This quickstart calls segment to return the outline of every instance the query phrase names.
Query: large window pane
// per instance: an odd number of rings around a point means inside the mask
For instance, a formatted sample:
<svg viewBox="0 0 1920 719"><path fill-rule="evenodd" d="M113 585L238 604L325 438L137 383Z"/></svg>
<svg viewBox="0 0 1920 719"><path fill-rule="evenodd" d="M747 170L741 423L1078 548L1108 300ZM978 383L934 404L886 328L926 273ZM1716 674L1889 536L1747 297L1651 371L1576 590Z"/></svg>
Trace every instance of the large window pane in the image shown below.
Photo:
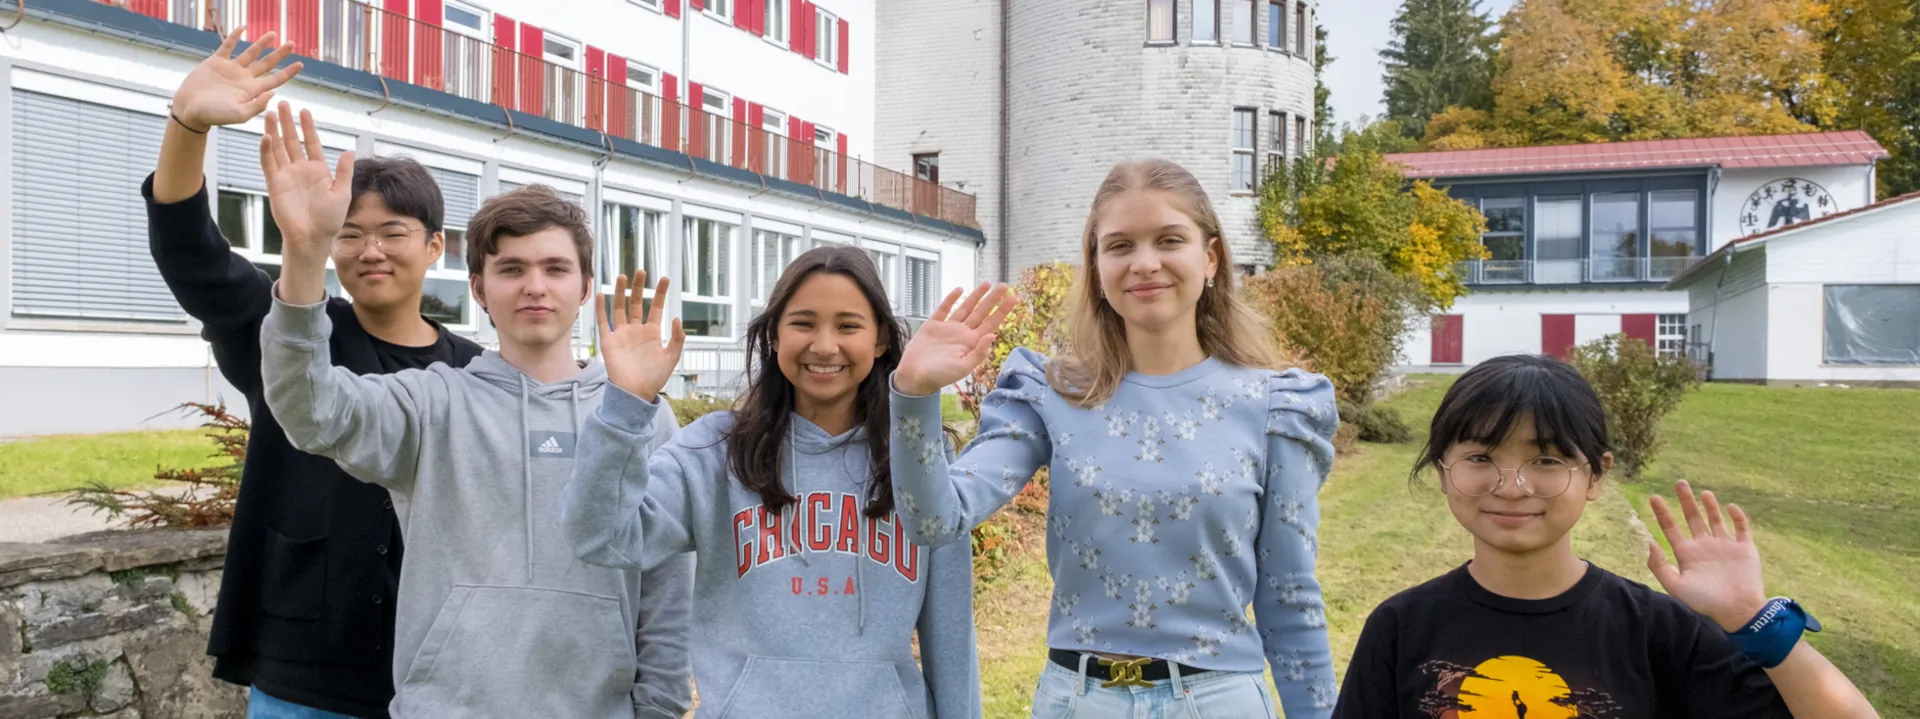
<svg viewBox="0 0 1920 719"><path fill-rule="evenodd" d="M1221 0L1194 0L1194 42L1199 43L1218 42L1218 4Z"/></svg>
<svg viewBox="0 0 1920 719"><path fill-rule="evenodd" d="M1535 227L1535 249L1534 281L1538 283L1577 283L1583 280L1581 257L1582 219L1581 197L1543 197L1536 200L1534 217Z"/></svg>
<svg viewBox="0 0 1920 719"><path fill-rule="evenodd" d="M1656 192L1652 194L1649 273L1651 278L1660 279L1672 277L1685 267L1689 260L1700 253L1697 223L1698 200L1696 190Z"/></svg>
<svg viewBox="0 0 1920 719"><path fill-rule="evenodd" d="M424 281L420 314L445 324L454 325L466 325L466 307L469 296L468 283L449 279L429 278Z"/></svg>
<svg viewBox="0 0 1920 719"><path fill-rule="evenodd" d="M1268 7L1268 47L1284 49L1285 45L1286 29L1285 22L1286 12L1283 0L1270 0Z"/></svg>
<svg viewBox="0 0 1920 719"><path fill-rule="evenodd" d="M217 202L217 225L231 246L238 248L245 248L251 245L247 216L247 208L248 196L223 190L219 192Z"/></svg>
<svg viewBox="0 0 1920 719"><path fill-rule="evenodd" d="M1174 0L1148 0L1148 6L1149 42L1174 42Z"/></svg>
<svg viewBox="0 0 1920 719"><path fill-rule="evenodd" d="M1640 194L1636 192L1595 194L1592 200L1592 213L1591 277L1597 281L1633 279L1639 277L1640 237Z"/></svg>
<svg viewBox="0 0 1920 719"><path fill-rule="evenodd" d="M1252 45L1256 42L1255 8L1255 0L1231 0L1233 4L1233 21L1234 25L1233 34L1235 42Z"/></svg>
<svg viewBox="0 0 1920 719"><path fill-rule="evenodd" d="M1920 285L1833 285L1825 287L1825 361L1831 364L1870 365L1920 365Z"/></svg>
<svg viewBox="0 0 1920 719"><path fill-rule="evenodd" d="M684 332L690 336L713 337L724 337L729 336L730 305L718 303L691 301L684 301L682 311L682 324Z"/></svg>

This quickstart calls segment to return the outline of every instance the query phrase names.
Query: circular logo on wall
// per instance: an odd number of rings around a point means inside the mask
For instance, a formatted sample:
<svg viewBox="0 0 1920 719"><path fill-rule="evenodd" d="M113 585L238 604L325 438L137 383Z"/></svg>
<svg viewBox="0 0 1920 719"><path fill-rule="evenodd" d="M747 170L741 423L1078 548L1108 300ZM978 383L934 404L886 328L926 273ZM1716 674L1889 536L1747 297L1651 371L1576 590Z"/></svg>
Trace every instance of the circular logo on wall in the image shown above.
<svg viewBox="0 0 1920 719"><path fill-rule="evenodd" d="M1837 210L1835 202L1828 192L1818 184L1801 178L1785 178L1768 183L1752 193L1740 210L1740 236L1744 236L1826 216Z"/></svg>

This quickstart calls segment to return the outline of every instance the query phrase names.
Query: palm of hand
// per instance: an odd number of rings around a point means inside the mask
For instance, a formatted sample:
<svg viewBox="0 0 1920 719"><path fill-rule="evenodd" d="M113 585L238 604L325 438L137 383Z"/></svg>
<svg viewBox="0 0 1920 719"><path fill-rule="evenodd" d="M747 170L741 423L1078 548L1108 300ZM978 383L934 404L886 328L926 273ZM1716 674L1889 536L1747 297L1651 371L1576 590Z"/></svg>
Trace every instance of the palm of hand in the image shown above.
<svg viewBox="0 0 1920 719"><path fill-rule="evenodd" d="M1730 529L1715 495L1706 491L1697 502L1690 486L1682 480L1675 488L1688 529L1682 530L1661 496L1648 500L1660 529L1672 547L1675 562L1670 564L1658 544L1650 540L1649 568L1668 593L1695 611L1711 618L1729 630L1748 621L1766 603L1760 556L1752 540L1747 515L1737 506L1729 507Z"/></svg>
<svg viewBox="0 0 1920 719"><path fill-rule="evenodd" d="M960 289L952 291L906 345L896 372L897 389L911 394L926 395L964 379L985 360L997 331L1014 305L1007 285L990 288L982 283L967 298L957 309L953 306L960 298Z"/></svg>
<svg viewBox="0 0 1920 719"><path fill-rule="evenodd" d="M595 308L601 357L610 382L636 396L650 401L664 388L681 356L685 333L678 319L673 320L670 337L661 313L666 303L669 280L663 277L658 281L650 309L643 306L640 295L644 288L646 273L635 272L630 285L624 276L616 278L610 319L604 296L595 299Z"/></svg>
<svg viewBox="0 0 1920 719"><path fill-rule="evenodd" d="M274 72L275 67L291 55L293 48L290 44L274 46L277 41L276 33L267 33L235 58L231 56L243 29L237 29L225 38L220 46L189 73L175 94L173 112L187 122L207 126L241 124L257 116L266 109L272 98L273 91L299 73L302 64L298 62Z"/></svg>
<svg viewBox="0 0 1920 719"><path fill-rule="evenodd" d="M279 168L266 178L274 220L284 236L295 237L331 236L344 223L350 199L332 192L333 172L322 157L289 163Z"/></svg>

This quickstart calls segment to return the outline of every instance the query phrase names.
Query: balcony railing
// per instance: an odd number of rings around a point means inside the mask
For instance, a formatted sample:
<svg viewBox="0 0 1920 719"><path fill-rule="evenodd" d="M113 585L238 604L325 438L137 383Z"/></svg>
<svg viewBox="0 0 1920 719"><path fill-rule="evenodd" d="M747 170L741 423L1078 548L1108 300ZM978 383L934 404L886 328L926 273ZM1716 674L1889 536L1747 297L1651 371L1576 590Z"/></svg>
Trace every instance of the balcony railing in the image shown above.
<svg viewBox="0 0 1920 719"><path fill-rule="evenodd" d="M1696 257L1642 257L1638 258L1600 258L1553 260L1478 260L1463 262L1455 268L1463 282L1470 285L1526 285L1594 284L1665 281L1674 277L1702 258Z"/></svg>
<svg viewBox="0 0 1920 719"><path fill-rule="evenodd" d="M137 0L128 7L148 15L221 33L245 23L249 40L277 27L300 55L588 129L913 213L976 228L976 197L900 172L882 167L730 117L654 95L596 71L586 72L496 45L484 39L353 0Z"/></svg>

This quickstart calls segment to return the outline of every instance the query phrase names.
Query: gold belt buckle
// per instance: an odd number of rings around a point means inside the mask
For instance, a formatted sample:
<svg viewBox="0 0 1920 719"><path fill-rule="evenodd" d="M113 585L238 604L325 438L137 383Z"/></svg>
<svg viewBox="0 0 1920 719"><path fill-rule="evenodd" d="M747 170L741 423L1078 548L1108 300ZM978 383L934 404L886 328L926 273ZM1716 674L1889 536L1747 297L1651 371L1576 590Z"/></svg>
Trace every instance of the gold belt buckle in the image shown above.
<svg viewBox="0 0 1920 719"><path fill-rule="evenodd" d="M1121 688L1134 686L1150 688L1154 685L1143 679L1143 669L1153 659L1145 657L1128 660L1116 660L1102 657L1097 660L1101 665L1109 669L1110 679L1102 684L1102 688Z"/></svg>

